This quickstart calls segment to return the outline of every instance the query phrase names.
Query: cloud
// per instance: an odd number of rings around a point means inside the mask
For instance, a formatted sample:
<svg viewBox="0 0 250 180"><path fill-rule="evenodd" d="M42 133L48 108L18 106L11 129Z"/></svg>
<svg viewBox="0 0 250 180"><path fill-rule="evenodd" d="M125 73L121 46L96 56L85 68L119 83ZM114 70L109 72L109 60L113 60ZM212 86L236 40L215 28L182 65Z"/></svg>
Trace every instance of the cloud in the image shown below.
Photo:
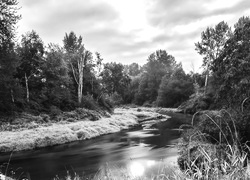
<svg viewBox="0 0 250 180"><path fill-rule="evenodd" d="M240 0L230 1L222 0L218 1L214 0L209 0L205 2L204 1L184 0L186 1L178 0L173 1L167 0L159 0L155 2L152 7L148 12L148 17L149 23L155 26L169 26L181 24L187 24L193 22L198 22L203 19L208 17L222 15L229 15L241 12L249 9L250 1L246 0Z"/></svg>
<svg viewBox="0 0 250 180"><path fill-rule="evenodd" d="M55 36L57 37L58 34L63 35L67 32L72 30L78 33L84 32L92 29L101 25L101 23L103 27L114 24L116 19L119 15L112 7L105 3L101 2L101 1L97 3L89 0L80 1L80 0L73 1L69 0L62 0L58 1L50 0L36 1L30 0L26 1L26 0L21 4L22 8L24 23L25 28L21 29L24 31L27 31L29 26L29 30L34 29L42 36L44 36L46 41L47 41Z"/></svg>
<svg viewBox="0 0 250 180"><path fill-rule="evenodd" d="M250 0L208 0L204 1L192 0L114 0L59 0L20 0L21 12L23 18L19 24L19 34L22 34L33 29L38 33L45 43L58 43L62 45L62 41L65 34L74 31L78 36L81 35L86 48L93 52L97 51L100 52L105 61L114 61L126 64L136 62L141 64L145 64L149 55L159 49L165 49L169 54L173 55L178 62L182 62L185 70L190 71L192 61L197 69L202 64L202 58L195 50L194 42L200 41L200 34L209 26L213 26L223 20L231 25L236 22L238 18L250 12Z"/></svg>

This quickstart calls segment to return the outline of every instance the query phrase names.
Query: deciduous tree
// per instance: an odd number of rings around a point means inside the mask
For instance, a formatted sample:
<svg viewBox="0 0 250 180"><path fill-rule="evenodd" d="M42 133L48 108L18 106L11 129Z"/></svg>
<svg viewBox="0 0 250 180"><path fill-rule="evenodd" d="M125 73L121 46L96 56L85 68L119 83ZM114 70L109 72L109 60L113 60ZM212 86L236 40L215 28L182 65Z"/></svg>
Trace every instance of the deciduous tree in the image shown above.
<svg viewBox="0 0 250 180"><path fill-rule="evenodd" d="M30 90L37 90L42 88L42 66L44 62L43 56L44 54L44 47L42 39L39 36L33 29L31 32L28 32L24 35L22 37L20 46L18 48L18 53L21 59L20 64L20 65L17 69L17 73L16 77L18 77L24 85L25 83L26 93L26 99L28 103L30 99Z"/></svg>
<svg viewBox="0 0 250 180"><path fill-rule="evenodd" d="M211 66L211 64L214 60L218 58L223 49L226 42L230 37L232 35L231 30L228 25L228 24L223 21L219 23L214 27L215 28L209 27L204 31L201 34L201 41L196 43L195 44L195 50L197 50L199 54L203 56L203 65L205 68L206 73L205 86L205 94L207 87L208 83L208 79Z"/></svg>
<svg viewBox="0 0 250 180"><path fill-rule="evenodd" d="M218 99L222 100L222 99L226 101L230 106L235 106L233 105L239 106L242 101L250 96L250 74L249 76L250 68L250 56L249 52L250 46L250 23L249 19L241 25L237 25L233 35L226 43L222 53L212 64L212 69L214 73L218 87Z"/></svg>
<svg viewBox="0 0 250 180"><path fill-rule="evenodd" d="M77 92L79 106L82 102L83 92L83 82L84 70L86 67L88 62L92 60L92 54L90 51L86 50L83 44L82 43L82 38L81 36L77 37L74 32L70 32L68 35L66 32L66 34L63 41L64 43L64 47L67 53L67 57L69 65L70 65L72 74L75 81L77 85Z"/></svg>

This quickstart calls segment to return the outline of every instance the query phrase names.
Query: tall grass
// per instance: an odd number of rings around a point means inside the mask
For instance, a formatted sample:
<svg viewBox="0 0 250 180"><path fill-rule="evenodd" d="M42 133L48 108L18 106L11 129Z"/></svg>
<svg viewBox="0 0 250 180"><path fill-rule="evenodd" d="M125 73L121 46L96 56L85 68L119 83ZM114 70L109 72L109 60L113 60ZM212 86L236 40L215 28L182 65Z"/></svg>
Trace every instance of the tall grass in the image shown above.
<svg viewBox="0 0 250 180"><path fill-rule="evenodd" d="M190 128L186 129L185 137L186 135L185 141L181 144L182 154L178 161L178 162L186 177L190 179L205 180L215 180L220 179L227 180L232 179L239 180L245 180L250 179L250 166L248 157L250 150L247 144L242 144L240 141L240 137L239 132L237 128L235 119L225 110L221 110L218 114L212 117L208 114L204 114L207 118L203 119L195 125L193 117L191 125L188 126ZM201 127L206 125L209 127ZM182 128L187 126L183 125ZM197 113L194 116L195 116L199 113Z"/></svg>

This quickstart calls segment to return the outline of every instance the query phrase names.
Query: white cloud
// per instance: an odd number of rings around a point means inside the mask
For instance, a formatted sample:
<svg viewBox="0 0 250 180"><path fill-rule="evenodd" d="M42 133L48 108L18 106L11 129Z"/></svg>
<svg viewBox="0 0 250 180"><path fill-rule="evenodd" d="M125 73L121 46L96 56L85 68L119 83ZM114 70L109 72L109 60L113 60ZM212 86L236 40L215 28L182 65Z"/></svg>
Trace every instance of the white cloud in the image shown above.
<svg viewBox="0 0 250 180"><path fill-rule="evenodd" d="M45 43L58 43L62 45L62 40L66 32L68 33L73 30L78 35L82 35L84 43L89 50L100 52L106 61L114 61L121 62L125 64L136 62L142 64L146 63L147 57L153 52L158 49L166 49L168 53L174 56L177 61L181 61L185 70L190 72L192 62L197 70L202 62L202 57L195 51L194 43L200 40L200 34L208 26L213 26L223 20L231 26L243 15L248 16L250 13L250 1L246 0L209 0L205 1L185 0L177 0L173 1L169 0L92 0L35 0L20 0L20 5L23 9L19 10L23 17L19 24L19 34L22 34L33 29L38 32Z"/></svg>

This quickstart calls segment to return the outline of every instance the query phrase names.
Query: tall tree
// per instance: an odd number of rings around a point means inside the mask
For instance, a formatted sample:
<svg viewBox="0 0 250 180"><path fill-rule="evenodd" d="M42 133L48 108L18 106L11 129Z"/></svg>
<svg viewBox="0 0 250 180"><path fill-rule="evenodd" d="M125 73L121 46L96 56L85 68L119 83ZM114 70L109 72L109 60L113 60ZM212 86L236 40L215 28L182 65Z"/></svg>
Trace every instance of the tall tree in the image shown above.
<svg viewBox="0 0 250 180"><path fill-rule="evenodd" d="M33 29L31 32L28 32L24 35L22 35L21 44L18 49L18 52L21 59L20 65L17 69L17 77L23 82L24 82L26 90L26 99L28 103L30 100L30 88L36 90L40 89L41 91L42 79L42 72L41 67L44 62L43 56L44 54L44 47L42 39L39 36Z"/></svg>
<svg viewBox="0 0 250 180"><path fill-rule="evenodd" d="M151 103L155 101L158 95L158 90L162 80L163 76L170 77L173 72L173 71L176 66L176 62L173 56L168 54L165 50L157 50L157 51L153 53L148 57L147 64L143 67L144 69L144 73L141 80L136 98L140 100L140 104L147 100L147 101Z"/></svg>
<svg viewBox="0 0 250 180"><path fill-rule="evenodd" d="M249 73L250 69L250 57L249 53L250 45L250 20L243 22L242 26L237 25L233 36L227 41L224 49L219 58L218 58L213 62L212 67L218 86L217 90L218 94L218 100L225 100L228 105L233 106L239 106L244 99L250 97L250 77Z"/></svg>
<svg viewBox="0 0 250 180"><path fill-rule="evenodd" d="M13 108L16 99L15 92L19 92L19 90L14 91L18 85L16 81L13 76L16 72L16 68L18 65L19 59L15 51L15 47L14 40L16 29L15 31L15 26L18 21L21 17L21 16L17 14L18 7L17 6L18 4L16 0L2 0L0 3L0 112L9 112Z"/></svg>
<svg viewBox="0 0 250 180"><path fill-rule="evenodd" d="M205 67L206 73L205 85L205 89L204 93L206 93L206 91L208 83L208 79L212 62L216 59L217 59L220 54L221 53L226 42L230 37L232 35L231 30L228 25L228 24L223 21L219 23L214 27L215 28L209 27L204 31L201 34L201 41L196 43L195 44L195 50L197 50L199 54L203 56L203 66Z"/></svg>
<svg viewBox="0 0 250 180"><path fill-rule="evenodd" d="M80 35L78 38L74 32L70 32L68 35L66 32L66 34L63 41L64 43L64 47L67 53L67 56L68 62L71 68L72 74L77 85L77 93L79 106L82 102L83 92L83 82L84 70L86 67L88 62L91 61L92 61L92 54L90 51L86 50L83 44L82 43L82 38Z"/></svg>
<svg viewBox="0 0 250 180"><path fill-rule="evenodd" d="M170 78L167 76L163 76L161 84L159 88L157 100L157 104L158 106L167 107L175 107L179 106L182 102L186 101L193 92L193 84L192 79L190 76L186 75L183 69L181 64L178 64L171 76Z"/></svg>
<svg viewBox="0 0 250 180"><path fill-rule="evenodd" d="M66 109L66 111L70 100L70 94L69 87L71 83L68 73L68 67L64 57L64 53L63 48L57 45L53 44L49 44L48 49L46 52L46 60L42 68L42 69L44 76L44 80L43 80L45 85L43 90L45 94L46 99L44 104L48 104L48 106L49 106L53 105L58 107L61 109Z"/></svg>
<svg viewBox="0 0 250 180"><path fill-rule="evenodd" d="M130 79L128 75L124 73L124 67L122 64L112 63L106 63L104 66L104 68L101 74L103 86L104 86L104 91L109 94L111 95L115 93L115 92L118 93L124 100L124 96L126 89L130 82Z"/></svg>

